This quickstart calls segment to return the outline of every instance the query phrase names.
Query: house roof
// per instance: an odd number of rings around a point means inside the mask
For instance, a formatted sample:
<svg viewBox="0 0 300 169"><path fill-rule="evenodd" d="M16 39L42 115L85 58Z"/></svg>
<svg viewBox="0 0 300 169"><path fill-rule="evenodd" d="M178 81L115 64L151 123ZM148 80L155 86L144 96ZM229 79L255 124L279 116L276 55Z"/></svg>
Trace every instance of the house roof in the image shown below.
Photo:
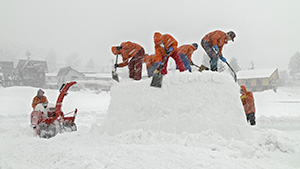
<svg viewBox="0 0 300 169"><path fill-rule="evenodd" d="M75 70L76 69L71 68L71 66L69 66L67 67L61 68L57 74L57 76L66 76L70 70L75 71L75 72L83 75L84 77L84 74Z"/></svg>
<svg viewBox="0 0 300 169"><path fill-rule="evenodd" d="M3 69L9 69L13 68L13 62L5 61L0 61L0 68Z"/></svg>
<svg viewBox="0 0 300 169"><path fill-rule="evenodd" d="M270 77L277 69L278 68L273 68L271 69L263 69L247 70L242 70L238 72L237 73L237 79L244 79L259 78L263 78Z"/></svg>
<svg viewBox="0 0 300 169"><path fill-rule="evenodd" d="M17 67L20 70L22 70L26 68L32 68L36 69L40 72L48 72L47 63L46 61L32 60L19 60Z"/></svg>

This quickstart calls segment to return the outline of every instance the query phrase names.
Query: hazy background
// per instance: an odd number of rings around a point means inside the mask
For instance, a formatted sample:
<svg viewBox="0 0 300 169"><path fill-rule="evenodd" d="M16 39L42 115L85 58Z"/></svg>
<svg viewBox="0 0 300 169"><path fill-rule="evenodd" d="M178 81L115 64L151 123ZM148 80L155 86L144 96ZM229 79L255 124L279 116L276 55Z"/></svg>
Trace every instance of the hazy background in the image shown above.
<svg viewBox="0 0 300 169"><path fill-rule="evenodd" d="M128 40L141 44L149 54L154 53L153 36L154 31L172 34L178 41L180 45L188 43L199 42L206 33L217 29L225 31L233 30L237 35L235 42L225 45L223 51L224 56L228 59L235 57L243 70L251 66L250 62L253 61L256 69L277 67L281 70L287 69L290 58L300 49L300 0L219 0L137 0L64 0L0 0L0 61L6 61L22 59L26 59L25 52L29 49L32 59L47 60L49 64L54 64L60 67L66 66L70 63L76 64L83 69L89 62L94 64L96 70L106 66L111 66L114 58L110 50L112 46ZM200 46L193 56L193 60L200 65L204 51Z"/></svg>

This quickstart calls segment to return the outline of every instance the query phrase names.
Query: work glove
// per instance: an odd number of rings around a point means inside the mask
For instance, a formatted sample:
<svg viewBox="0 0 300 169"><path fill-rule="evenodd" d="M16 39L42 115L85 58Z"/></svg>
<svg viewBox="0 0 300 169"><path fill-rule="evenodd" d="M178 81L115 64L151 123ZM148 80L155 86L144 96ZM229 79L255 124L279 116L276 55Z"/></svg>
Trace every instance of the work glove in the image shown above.
<svg viewBox="0 0 300 169"><path fill-rule="evenodd" d="M114 68L116 68L120 66L118 64L114 64Z"/></svg>
<svg viewBox="0 0 300 169"><path fill-rule="evenodd" d="M165 50L167 55L168 55L175 49L171 47L167 50Z"/></svg>
<svg viewBox="0 0 300 169"><path fill-rule="evenodd" d="M213 47L219 54L219 49L217 45L214 45Z"/></svg>
<svg viewBox="0 0 300 169"><path fill-rule="evenodd" d="M228 61L226 59L226 58L221 55L219 56L220 60L222 60L224 62Z"/></svg>
<svg viewBox="0 0 300 169"><path fill-rule="evenodd" d="M158 63L158 69L161 70L164 66L161 61Z"/></svg>

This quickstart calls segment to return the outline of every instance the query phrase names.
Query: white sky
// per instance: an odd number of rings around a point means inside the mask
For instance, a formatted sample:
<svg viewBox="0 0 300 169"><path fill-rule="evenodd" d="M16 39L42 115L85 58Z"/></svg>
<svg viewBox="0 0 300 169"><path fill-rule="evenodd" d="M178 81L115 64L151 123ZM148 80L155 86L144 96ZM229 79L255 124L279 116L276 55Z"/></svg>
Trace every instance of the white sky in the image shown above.
<svg viewBox="0 0 300 169"><path fill-rule="evenodd" d="M141 44L149 54L154 53L153 32L158 31L172 34L178 41L179 45L194 42L200 43L201 38L208 32L219 29L225 31L234 30L237 36L235 42L225 45L223 53L226 58L236 57L240 66L244 69L250 68L250 62L253 61L257 69L278 67L279 71L287 68L290 58L295 53L300 50L300 9L300 0L294 0L208 0L92 0L0 0L0 48L8 48L17 50L20 58L25 58L24 54L27 49L31 50L33 59L44 58L51 47L55 50L57 57L62 59L68 57L72 53L77 52L82 59L94 58L96 66L111 64L109 60L114 58L110 50L112 46L128 40ZM193 56L193 60L200 65L204 51L200 46Z"/></svg>

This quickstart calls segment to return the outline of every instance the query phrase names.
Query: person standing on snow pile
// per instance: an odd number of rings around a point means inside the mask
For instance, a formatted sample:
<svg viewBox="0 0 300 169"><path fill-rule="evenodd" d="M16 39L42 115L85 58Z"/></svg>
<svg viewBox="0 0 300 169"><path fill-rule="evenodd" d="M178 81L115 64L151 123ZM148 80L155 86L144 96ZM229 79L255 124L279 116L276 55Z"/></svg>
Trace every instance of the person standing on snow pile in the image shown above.
<svg viewBox="0 0 300 169"><path fill-rule="evenodd" d="M196 43L191 44L193 45L183 45L179 47L178 46L178 51L181 59L184 65L185 69L185 70L189 70L190 73L191 71L191 65L194 65L194 63L193 63L191 58L194 51L198 49L198 44Z"/></svg>
<svg viewBox="0 0 300 169"><path fill-rule="evenodd" d="M249 122L249 120L251 125L255 125L256 124L255 117L255 107L253 93L249 91L247 91L245 86L242 85L241 88L240 92L241 94L240 98L241 98L242 103L244 107L245 113L247 117L247 122Z"/></svg>
<svg viewBox="0 0 300 169"><path fill-rule="evenodd" d="M148 76L148 77L152 77L155 70L157 69L158 65L157 60L156 62L155 54L150 54L152 55L145 54L144 59L144 61L146 65Z"/></svg>
<svg viewBox="0 0 300 169"><path fill-rule="evenodd" d="M232 31L230 31L226 33L222 31L218 30L216 30L205 35L201 41L201 45L210 58L210 67L212 71L217 71L218 65L218 58L219 58L224 62L226 62L226 58L224 57L223 56L222 51L223 45L229 43L227 42L231 40L233 41L236 36L234 32Z"/></svg>
<svg viewBox="0 0 300 169"><path fill-rule="evenodd" d="M180 71L181 72L185 71L185 69L181 59L177 50L178 43L171 35L167 34L162 34L158 32L155 32L154 37L155 49L155 53L156 61L158 61L158 68L161 69L161 74L163 75L167 74L167 68L168 60L170 56L174 59L177 66Z"/></svg>
<svg viewBox="0 0 300 169"><path fill-rule="evenodd" d="M128 41L127 42L123 42L120 46L113 46L112 49L112 53L115 55L121 54L122 58L123 58L123 62L118 64L115 64L114 67L124 67L128 65L129 71L129 77L135 80L140 80L142 76L142 70L143 56L145 55L145 51L143 47L136 43L135 43ZM132 58L130 61L128 60L131 58Z"/></svg>
<svg viewBox="0 0 300 169"><path fill-rule="evenodd" d="M46 97L45 95L44 97L44 93L46 93L41 89L40 88L37 92L37 94L33 99L32 104L32 108L35 109L36 105L42 103L48 103L48 101Z"/></svg>

